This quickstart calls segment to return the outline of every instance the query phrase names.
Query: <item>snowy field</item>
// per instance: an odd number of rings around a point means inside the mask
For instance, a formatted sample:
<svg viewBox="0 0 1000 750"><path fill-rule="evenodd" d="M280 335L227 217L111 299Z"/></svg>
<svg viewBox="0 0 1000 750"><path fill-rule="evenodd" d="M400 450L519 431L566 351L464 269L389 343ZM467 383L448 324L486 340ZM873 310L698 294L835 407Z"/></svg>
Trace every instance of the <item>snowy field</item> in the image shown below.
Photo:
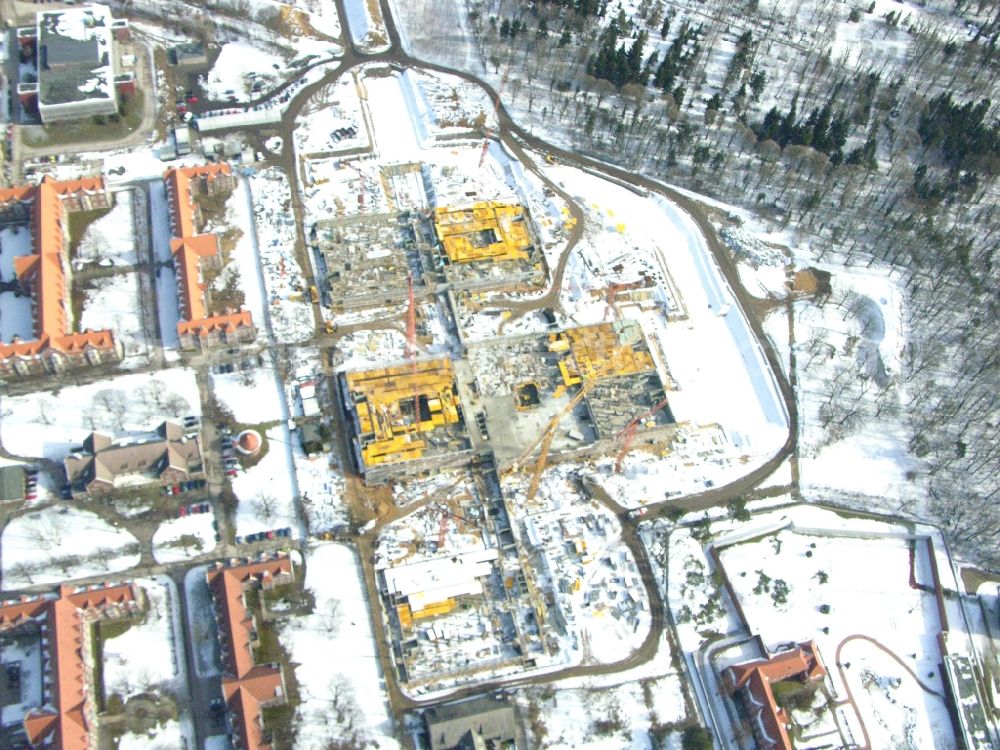
<svg viewBox="0 0 1000 750"><path fill-rule="evenodd" d="M335 3L325 0L293 0L292 5L308 13L310 25L318 32L336 38L341 35L341 25Z"/></svg>
<svg viewBox="0 0 1000 750"><path fill-rule="evenodd" d="M138 540L127 531L112 526L93 513L68 506L50 507L14 517L6 526L0 538L0 567L3 573L3 589L13 589L36 584L52 583L125 570L138 564L140 558Z"/></svg>
<svg viewBox="0 0 1000 750"><path fill-rule="evenodd" d="M371 632L368 607L359 564L352 548L337 544L313 544L307 552L305 587L314 595L315 605L312 615L288 619L281 627L279 636L293 663L301 700L296 712L298 728L296 750L323 750L332 741L342 741L353 747L399 748L393 736L394 724L384 697L378 652ZM336 654L336 659L316 659L316 654ZM331 710L331 698L335 701L338 710Z"/></svg>
<svg viewBox="0 0 1000 750"><path fill-rule="evenodd" d="M92 263L102 266L134 266L138 261L131 189L112 192L114 206L110 211L89 225L79 241L74 258L74 270L78 269L82 263Z"/></svg>
<svg viewBox="0 0 1000 750"><path fill-rule="evenodd" d="M162 420L200 414L201 404L194 371L186 368L177 368L148 373L124 376L80 386L66 386L52 392L39 392L31 395L5 398L0 406L0 438L5 446L27 457L44 457L60 461L94 429L116 432L133 431L143 432L156 428Z"/></svg>
<svg viewBox="0 0 1000 750"><path fill-rule="evenodd" d="M210 373L210 381L213 394L222 407L230 412L236 421L243 424L257 424L281 420L283 416L281 397L281 385L273 368L265 366L239 372L222 374Z"/></svg>
<svg viewBox="0 0 1000 750"><path fill-rule="evenodd" d="M259 462L232 478L232 488L238 499L235 517L235 533L241 537L256 532L292 527L294 537L299 535L300 523L294 503L296 492L294 468L290 455L289 438L290 434L284 424L270 429L266 433L269 449Z"/></svg>
<svg viewBox="0 0 1000 750"><path fill-rule="evenodd" d="M15 336L25 340L31 340L35 338L31 298L27 296L20 296L11 291L2 291L0 295L0 342L11 342ZM3 227L0 231L0 281L13 281L16 277L14 270L14 258L21 256L32 254L33 250L30 231L25 225Z"/></svg>
<svg viewBox="0 0 1000 750"><path fill-rule="evenodd" d="M379 3L372 0L345 0L344 5L347 16L346 20L352 41L362 52L370 54L389 50L390 44L382 17Z"/></svg>
<svg viewBox="0 0 1000 750"><path fill-rule="evenodd" d="M160 563L170 563L184 560L195 555L208 553L216 547L215 532L212 522L216 519L213 512L186 515L165 521L159 525L152 539L154 558Z"/></svg>

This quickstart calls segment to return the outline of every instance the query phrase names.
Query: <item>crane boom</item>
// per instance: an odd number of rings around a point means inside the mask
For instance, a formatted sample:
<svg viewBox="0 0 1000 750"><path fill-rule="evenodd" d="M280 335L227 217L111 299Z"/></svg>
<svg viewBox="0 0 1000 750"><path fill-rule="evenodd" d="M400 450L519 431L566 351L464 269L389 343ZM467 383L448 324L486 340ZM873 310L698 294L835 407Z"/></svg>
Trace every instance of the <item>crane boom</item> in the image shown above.
<svg viewBox="0 0 1000 750"><path fill-rule="evenodd" d="M624 438L622 447L616 458L615 469L615 473L620 473L623 465L624 458L631 448L638 430L639 424L643 421L654 415L668 404L668 399L664 398L645 413L636 417L618 434L617 438Z"/></svg>

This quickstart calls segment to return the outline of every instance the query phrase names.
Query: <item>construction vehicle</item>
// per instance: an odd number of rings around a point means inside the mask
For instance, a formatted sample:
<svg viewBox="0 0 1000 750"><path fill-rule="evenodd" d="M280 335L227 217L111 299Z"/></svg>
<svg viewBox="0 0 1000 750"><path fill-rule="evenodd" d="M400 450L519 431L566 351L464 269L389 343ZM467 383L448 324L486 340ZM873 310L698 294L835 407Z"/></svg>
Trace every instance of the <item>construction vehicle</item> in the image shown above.
<svg viewBox="0 0 1000 750"><path fill-rule="evenodd" d="M317 287L314 285L309 286L309 292L311 300L313 304L319 304L319 295Z"/></svg>
<svg viewBox="0 0 1000 750"><path fill-rule="evenodd" d="M325 330L327 334L332 334L336 332L338 328L337 324L336 324L331 321L325 321Z"/></svg>
<svg viewBox="0 0 1000 750"><path fill-rule="evenodd" d="M621 473L624 458L631 448L635 439L639 425L646 420L653 416L663 408L668 405L668 399L664 398L645 413L634 418L623 430L619 432L616 438L623 439L622 447L617 456L614 469L615 473Z"/></svg>

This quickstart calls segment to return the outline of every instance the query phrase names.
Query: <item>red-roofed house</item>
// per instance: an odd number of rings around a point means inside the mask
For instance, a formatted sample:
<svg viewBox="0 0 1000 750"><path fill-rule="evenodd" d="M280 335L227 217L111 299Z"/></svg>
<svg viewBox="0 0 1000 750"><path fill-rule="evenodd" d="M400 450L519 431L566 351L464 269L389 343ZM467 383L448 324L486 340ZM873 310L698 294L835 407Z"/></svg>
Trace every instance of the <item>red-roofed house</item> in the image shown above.
<svg viewBox="0 0 1000 750"><path fill-rule="evenodd" d="M91 639L86 627L100 620L124 618L141 610L141 590L129 584L74 588L67 585L60 586L58 597L50 596L21 599L9 602L0 602L0 634L19 628L35 627L40 631L43 645L43 664L46 671L40 707L29 710L24 719L24 730L28 741L34 748L52 748L56 750L88 750L93 746L96 721L93 697Z"/></svg>
<svg viewBox="0 0 1000 750"><path fill-rule="evenodd" d="M737 698L760 750L794 750L787 729L789 719L783 708L777 705L771 684L794 678L806 683L820 681L825 677L826 671L814 642L808 641L799 644L794 648L769 655L767 659L758 659L728 667L722 673L723 683L730 694Z"/></svg>
<svg viewBox="0 0 1000 750"><path fill-rule="evenodd" d="M110 203L102 178L90 178L60 183L47 175L39 185L0 189L0 213L13 217L28 215L33 244L33 254L14 258L15 275L23 292L31 295L36 339L26 341L16 338L11 342L0 342L0 374L27 374L59 372L71 367L121 361L123 352L110 330L73 332L71 323L67 253L68 212L109 207Z"/></svg>
<svg viewBox="0 0 1000 750"><path fill-rule="evenodd" d="M254 615L247 609L244 592L255 585L265 590L294 579L294 567L290 557L281 554L264 560L229 566L218 563L207 571L206 578L215 604L220 643L222 648L222 692L232 719L234 749L239 750L271 750L272 746L264 728L262 710L285 702L285 685L281 666L276 664L258 665L254 663L252 647L259 642Z"/></svg>
<svg viewBox="0 0 1000 750"><path fill-rule="evenodd" d="M209 268L218 268L222 261L216 234L198 234L198 227L202 224L200 208L192 196L197 192L210 195L233 187L235 179L228 164L219 163L200 166L168 169L164 174L173 233L170 245L178 286L178 302L181 319L177 326L182 348L196 349L221 344L239 343L252 340L256 333L248 310L230 311L217 315L208 315L206 293L210 293L204 281L204 271Z"/></svg>

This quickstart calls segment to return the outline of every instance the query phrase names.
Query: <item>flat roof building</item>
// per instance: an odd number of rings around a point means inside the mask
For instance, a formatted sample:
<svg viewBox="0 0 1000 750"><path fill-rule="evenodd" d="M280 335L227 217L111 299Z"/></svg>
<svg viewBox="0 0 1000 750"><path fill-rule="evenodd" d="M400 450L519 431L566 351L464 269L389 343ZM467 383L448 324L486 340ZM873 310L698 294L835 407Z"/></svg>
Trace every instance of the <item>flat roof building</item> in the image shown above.
<svg viewBox="0 0 1000 750"><path fill-rule="evenodd" d="M10 465L6 466L0 466L0 502L18 502L24 499L25 481L24 468L20 465Z"/></svg>
<svg viewBox="0 0 1000 750"><path fill-rule="evenodd" d="M115 29L127 21L112 18L110 9L102 4L81 7L39 12L36 17L37 66L38 72L37 99L40 118L45 124L90 116L116 114L118 109L118 97L116 84L117 64Z"/></svg>

